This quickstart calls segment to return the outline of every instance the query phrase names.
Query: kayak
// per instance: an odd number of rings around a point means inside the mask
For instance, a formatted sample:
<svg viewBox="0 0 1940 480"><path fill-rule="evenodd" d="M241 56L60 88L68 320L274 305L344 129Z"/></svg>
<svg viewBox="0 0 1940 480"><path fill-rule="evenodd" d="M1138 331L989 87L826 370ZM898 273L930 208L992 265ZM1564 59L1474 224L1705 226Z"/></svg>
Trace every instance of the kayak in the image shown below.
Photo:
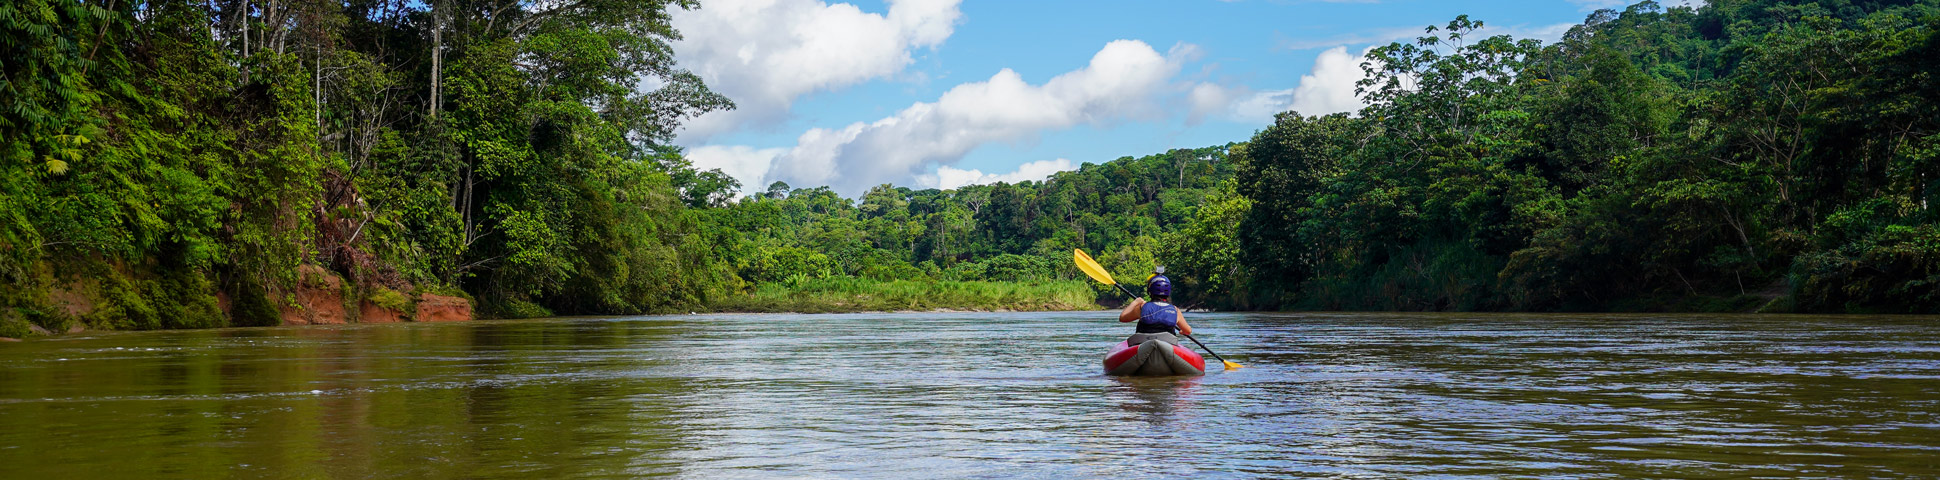
<svg viewBox="0 0 1940 480"><path fill-rule="evenodd" d="M1160 340L1150 339L1134 347L1123 341L1112 347L1104 358L1103 363L1107 375L1120 376L1196 376L1205 374L1205 361L1203 357L1190 349Z"/></svg>

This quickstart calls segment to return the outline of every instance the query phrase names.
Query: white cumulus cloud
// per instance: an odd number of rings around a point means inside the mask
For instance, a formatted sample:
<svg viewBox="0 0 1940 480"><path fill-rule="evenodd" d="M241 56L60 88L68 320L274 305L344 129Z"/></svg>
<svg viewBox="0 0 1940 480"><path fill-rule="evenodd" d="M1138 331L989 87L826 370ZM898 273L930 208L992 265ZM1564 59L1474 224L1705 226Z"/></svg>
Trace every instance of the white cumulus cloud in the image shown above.
<svg viewBox="0 0 1940 480"><path fill-rule="evenodd" d="M1243 89L1212 83L1197 83L1187 92L1188 116L1187 120L1188 124L1197 124L1210 115L1227 113L1237 99L1247 93Z"/></svg>
<svg viewBox="0 0 1940 480"><path fill-rule="evenodd" d="M1367 105L1355 94L1355 84L1365 77L1361 67L1365 52L1351 55L1345 47L1334 47L1321 52L1316 58L1311 73L1302 76L1296 86L1284 89L1257 91L1203 83L1195 86L1188 95L1193 118L1209 115L1222 115L1232 120L1259 123L1271 123L1275 114L1291 110L1308 116L1357 111Z"/></svg>
<svg viewBox="0 0 1940 480"><path fill-rule="evenodd" d="M703 146L686 150L685 156L697 170L703 171L717 169L741 182L744 190L757 191L764 189L770 181L767 176L774 159L788 150L781 148L758 149L746 146Z"/></svg>
<svg viewBox="0 0 1940 480"><path fill-rule="evenodd" d="M829 4L820 0L710 0L696 10L672 9L672 25L686 37L673 45L679 63L702 77L710 87L737 102L736 110L711 112L685 123L679 136L682 143L691 144L750 125L772 125L785 119L796 99L810 93L836 89L872 79L893 76L913 62L912 50L939 45L950 36L960 18L959 0L890 0L887 14L867 13L848 3Z"/></svg>
<svg viewBox="0 0 1940 480"><path fill-rule="evenodd" d="M1365 78L1361 65L1373 45L1351 54L1348 45L1337 45L1320 52L1316 57L1311 72L1301 77L1296 85L1290 88L1267 90L1251 90L1241 87L1206 84L1196 85L1188 95L1192 122L1206 116L1221 115L1236 121L1270 123L1275 113L1295 111L1308 116L1357 111L1368 105L1355 94L1356 83ZM1553 24L1541 26L1486 27L1468 38L1475 39L1498 35L1508 35L1517 39L1532 38L1547 43L1557 41L1574 24ZM1327 41L1298 43L1300 49L1326 42L1340 41L1349 44L1386 43L1394 41L1407 41L1422 32L1405 33L1399 29L1383 29Z"/></svg>
<svg viewBox="0 0 1940 480"><path fill-rule="evenodd" d="M1057 76L1040 85L1029 84L1016 72L1005 68L984 81L956 85L933 102L918 102L886 118L834 128L813 128L802 134L792 148L763 150L746 147L699 147L688 155L701 168L721 168L750 187L778 180L798 186L830 185L844 195L856 195L870 186L886 183L912 184L928 174L931 184L944 185L940 167L954 164L975 148L993 142L1028 141L1040 132L1086 124L1103 125L1122 120L1160 116L1160 97L1174 91L1168 80L1180 70L1180 58L1192 55L1190 46L1181 46L1165 56L1141 41L1119 40L1108 43L1092 57L1086 66ZM969 170L951 169L952 179L963 178Z"/></svg>
<svg viewBox="0 0 1940 480"><path fill-rule="evenodd" d="M939 167L935 173L919 175L915 178L916 186L949 190L969 185L991 184L1000 182L1013 184L1028 181L1041 181L1059 172L1076 170L1078 166L1068 159L1059 158L1054 160L1048 160L1025 163L1012 172L1004 173L988 174L976 169L960 169L945 165Z"/></svg>

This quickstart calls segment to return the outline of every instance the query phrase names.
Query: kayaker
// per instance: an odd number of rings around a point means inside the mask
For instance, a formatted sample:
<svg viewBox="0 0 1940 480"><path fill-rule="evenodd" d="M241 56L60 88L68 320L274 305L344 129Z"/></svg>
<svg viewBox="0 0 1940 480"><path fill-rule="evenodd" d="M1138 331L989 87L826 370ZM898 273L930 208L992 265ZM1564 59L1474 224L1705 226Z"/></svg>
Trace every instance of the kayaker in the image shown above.
<svg viewBox="0 0 1940 480"><path fill-rule="evenodd" d="M1179 341L1175 333L1191 334L1192 330L1180 310L1169 302L1173 284L1164 276L1162 267L1147 279L1146 292L1153 298L1150 302L1135 298L1121 312L1119 320L1124 323L1137 322L1136 333L1126 340L1128 345L1135 346L1151 339L1158 339L1176 345Z"/></svg>

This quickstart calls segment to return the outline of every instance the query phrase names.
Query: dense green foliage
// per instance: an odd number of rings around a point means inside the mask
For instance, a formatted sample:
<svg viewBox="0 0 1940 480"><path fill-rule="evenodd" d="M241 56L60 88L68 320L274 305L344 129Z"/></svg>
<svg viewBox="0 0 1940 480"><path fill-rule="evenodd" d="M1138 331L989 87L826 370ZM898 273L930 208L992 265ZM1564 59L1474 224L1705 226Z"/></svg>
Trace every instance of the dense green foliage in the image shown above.
<svg viewBox="0 0 1940 480"><path fill-rule="evenodd" d="M1037 311L1095 309L1095 295L1089 281L1073 280L1038 282L896 280L882 280L860 277L830 277L821 279L761 284L750 295L730 297L715 303L712 307L737 312L790 312L815 313L869 311L931 311L940 309L990 311L1017 310Z"/></svg>
<svg viewBox="0 0 1940 480"><path fill-rule="evenodd" d="M1478 38L1479 23L1464 17L1427 31L1426 38L1374 49L1360 93L1371 106L1353 114L1310 117L1290 112L1243 144L1116 160L1038 182L917 191L885 185L871 190L854 206L824 190L778 186L717 212L756 247L753 260L741 263L742 277L761 282L838 277L1019 280L1080 277L1068 267L1070 248L1087 248L1124 280L1142 279L1152 265L1168 264L1188 304L1202 300L1222 308L1450 310L1740 310L1844 312L1940 312L1940 233L1929 205L1940 196L1940 61L1940 2L1740 1L1666 10L1651 2L1596 13L1554 45L1502 36Z"/></svg>
<svg viewBox="0 0 1940 480"><path fill-rule="evenodd" d="M1068 250L1077 246L1108 247L1133 265L1148 264L1160 229L1191 217L1190 206L1225 168L1223 147L1112 162L1041 183L913 192L884 186L854 203L825 189L779 189L736 202L734 180L716 171L698 171L665 142L683 118L732 105L673 64L666 8L694 8L692 1L524 3L463 0L408 2L390 0L135 4L34 0L0 5L1 132L0 202L0 321L14 334L23 319L57 331L78 320L96 327L155 328L274 324L298 288L298 265L321 265L350 281L347 298L404 308L406 293L427 291L471 295L488 316L668 311L752 305L774 286L809 288L843 277L926 282L937 292L965 292L961 307L1023 308L1040 303L1070 308ZM84 318L65 317L62 298L90 303ZM1015 291L1043 292L1045 298L1016 299ZM966 287L947 282L1010 282Z"/></svg>
<svg viewBox="0 0 1940 480"><path fill-rule="evenodd" d="M1415 42L1375 49L1361 91L1372 106L1352 116L1305 117L1291 112L1254 137L1239 156L1239 192L1253 203L1238 231L1246 291L1223 300L1232 306L1419 310L1531 310L1792 309L1827 312L1940 312L1940 232L1931 203L1940 199L1940 2L1719 0L1698 9L1662 9L1652 2L1595 14L1553 46L1501 37L1473 38L1480 23L1461 18Z"/></svg>
<svg viewBox="0 0 1940 480"><path fill-rule="evenodd" d="M1205 198L1223 191L1219 182L1231 176L1232 163L1226 159L1229 146L1179 150L1136 158L1129 157L1056 174L1043 181L967 186L951 190L915 190L886 184L872 188L854 202L823 188L792 189L781 181L726 207L707 210L718 223L743 234L738 263L740 276L755 283L797 282L835 277L858 277L879 280L1038 282L1084 278L1071 266L1072 249L1084 248L1126 279L1142 279L1157 262L1161 233L1182 228L1193 219Z"/></svg>
<svg viewBox="0 0 1940 480"><path fill-rule="evenodd" d="M661 144L683 117L732 105L673 64L665 1L594 1L533 5L480 1L106 2L31 0L0 5L0 133L0 275L6 284L0 305L55 329L65 323L47 297L68 291L104 300L85 321L101 326L148 328L270 323L295 283L297 264L324 264L369 292L461 287L498 312L540 305L563 311L644 311L697 303L742 289L728 262L712 252L726 239L685 206ZM231 299L233 319L221 314L219 296Z"/></svg>

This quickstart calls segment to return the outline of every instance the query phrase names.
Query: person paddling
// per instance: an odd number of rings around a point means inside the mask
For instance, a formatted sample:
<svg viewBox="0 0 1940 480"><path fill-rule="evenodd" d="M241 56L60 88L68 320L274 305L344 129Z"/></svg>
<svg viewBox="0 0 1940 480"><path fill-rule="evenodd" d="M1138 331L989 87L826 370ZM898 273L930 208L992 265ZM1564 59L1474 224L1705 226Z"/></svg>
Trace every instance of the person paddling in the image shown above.
<svg viewBox="0 0 1940 480"><path fill-rule="evenodd" d="M1127 339L1128 346L1136 346L1148 340L1156 339L1175 345L1180 342L1174 333L1191 335L1192 330L1180 310L1169 301L1173 283L1163 275L1164 267L1159 267L1155 273L1147 279L1146 291L1152 298L1151 302L1135 298L1122 310L1118 321L1124 323L1137 322L1135 334Z"/></svg>

